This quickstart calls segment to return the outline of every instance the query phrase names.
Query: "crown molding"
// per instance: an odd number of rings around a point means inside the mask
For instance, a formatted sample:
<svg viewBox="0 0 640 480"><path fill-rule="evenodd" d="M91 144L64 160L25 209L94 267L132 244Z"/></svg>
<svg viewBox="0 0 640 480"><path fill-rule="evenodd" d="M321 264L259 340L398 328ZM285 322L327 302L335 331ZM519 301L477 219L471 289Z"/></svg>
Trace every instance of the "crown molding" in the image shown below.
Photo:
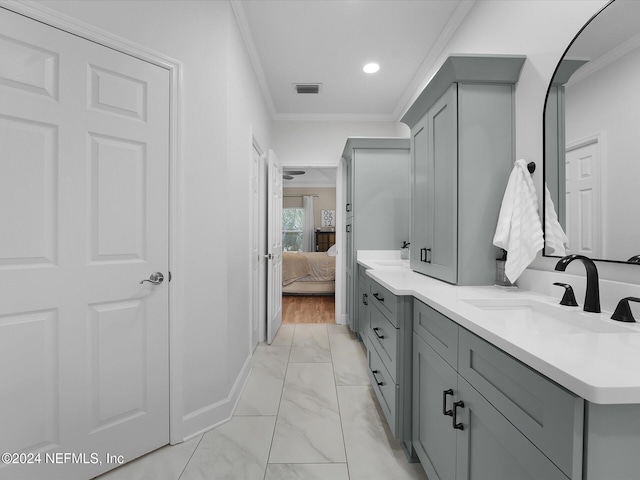
<svg viewBox="0 0 640 480"><path fill-rule="evenodd" d="M277 114L274 102L270 92L262 64L259 57L248 22L244 8L240 0L229 0L231 6L248 54L268 109L273 120Z"/></svg>
<svg viewBox="0 0 640 480"><path fill-rule="evenodd" d="M408 85L400 99L392 115L393 120L398 121L410 107L431 79L427 77L433 69L437 60L442 54L446 46L465 19L477 0L462 0L443 29L438 38L425 57L413 78Z"/></svg>
<svg viewBox="0 0 640 480"><path fill-rule="evenodd" d="M594 74L608 65L639 48L640 48L640 34L638 34L618 46L595 60L586 64L573 74L565 86L572 86Z"/></svg>
<svg viewBox="0 0 640 480"><path fill-rule="evenodd" d="M316 121L337 122L394 122L398 119L392 114L336 114L318 114L284 113L276 113L273 117L273 121L318 122Z"/></svg>

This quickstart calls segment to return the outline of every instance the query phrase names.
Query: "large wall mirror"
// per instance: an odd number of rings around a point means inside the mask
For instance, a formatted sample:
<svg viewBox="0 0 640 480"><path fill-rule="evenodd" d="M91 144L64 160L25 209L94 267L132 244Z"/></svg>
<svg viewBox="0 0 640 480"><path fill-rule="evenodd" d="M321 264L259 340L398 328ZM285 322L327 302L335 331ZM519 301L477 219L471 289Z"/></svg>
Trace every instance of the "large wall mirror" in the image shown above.
<svg viewBox="0 0 640 480"><path fill-rule="evenodd" d="M605 261L639 263L640 249L640 0L614 0L602 9L577 35L565 53L553 77L545 107L545 180L560 223L569 238L567 253L576 253ZM546 246L545 256L554 256L558 254ZM548 197L545 201L545 216L550 208Z"/></svg>

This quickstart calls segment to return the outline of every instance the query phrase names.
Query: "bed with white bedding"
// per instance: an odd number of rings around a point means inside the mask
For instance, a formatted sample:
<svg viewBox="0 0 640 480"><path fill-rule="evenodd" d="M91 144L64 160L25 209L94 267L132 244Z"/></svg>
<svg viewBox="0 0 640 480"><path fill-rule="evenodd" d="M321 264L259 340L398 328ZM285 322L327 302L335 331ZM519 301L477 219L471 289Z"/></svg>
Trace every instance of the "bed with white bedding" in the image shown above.
<svg viewBox="0 0 640 480"><path fill-rule="evenodd" d="M283 252L283 293L296 294L331 294L335 292L335 257L325 252Z"/></svg>

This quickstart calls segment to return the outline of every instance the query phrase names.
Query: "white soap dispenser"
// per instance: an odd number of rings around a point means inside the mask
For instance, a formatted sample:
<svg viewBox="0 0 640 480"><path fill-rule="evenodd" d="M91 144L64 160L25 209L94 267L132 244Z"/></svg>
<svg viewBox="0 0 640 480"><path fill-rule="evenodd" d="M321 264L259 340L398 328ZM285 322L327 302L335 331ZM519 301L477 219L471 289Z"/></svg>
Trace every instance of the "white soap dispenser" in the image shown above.
<svg viewBox="0 0 640 480"><path fill-rule="evenodd" d="M403 241L401 247L400 258L403 260L408 260L409 258L409 247L410 243L405 241Z"/></svg>

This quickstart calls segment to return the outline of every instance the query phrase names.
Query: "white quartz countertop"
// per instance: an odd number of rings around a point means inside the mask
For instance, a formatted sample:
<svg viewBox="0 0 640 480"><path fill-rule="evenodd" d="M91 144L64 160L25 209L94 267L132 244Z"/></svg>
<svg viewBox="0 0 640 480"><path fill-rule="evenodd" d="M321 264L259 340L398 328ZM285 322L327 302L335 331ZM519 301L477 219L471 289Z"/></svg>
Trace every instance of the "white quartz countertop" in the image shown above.
<svg viewBox="0 0 640 480"><path fill-rule="evenodd" d="M640 403L640 324L616 322L610 319L611 313L604 312L600 314L584 312L581 307L559 306L560 292L557 298L521 290L508 290L495 287L463 287L451 285L411 271L407 264L376 266L375 256L362 259L358 251L358 262L368 268L367 275L396 295L413 296L452 319L461 326L481 337L577 395L593 403L604 404ZM521 319L510 320L507 314L501 316L499 311L482 309L482 305L522 304L527 302L570 318L574 326L569 322L567 328L556 328L559 324L550 319L551 328L545 328L545 323L535 324L533 320ZM594 330L582 329L585 325Z"/></svg>

